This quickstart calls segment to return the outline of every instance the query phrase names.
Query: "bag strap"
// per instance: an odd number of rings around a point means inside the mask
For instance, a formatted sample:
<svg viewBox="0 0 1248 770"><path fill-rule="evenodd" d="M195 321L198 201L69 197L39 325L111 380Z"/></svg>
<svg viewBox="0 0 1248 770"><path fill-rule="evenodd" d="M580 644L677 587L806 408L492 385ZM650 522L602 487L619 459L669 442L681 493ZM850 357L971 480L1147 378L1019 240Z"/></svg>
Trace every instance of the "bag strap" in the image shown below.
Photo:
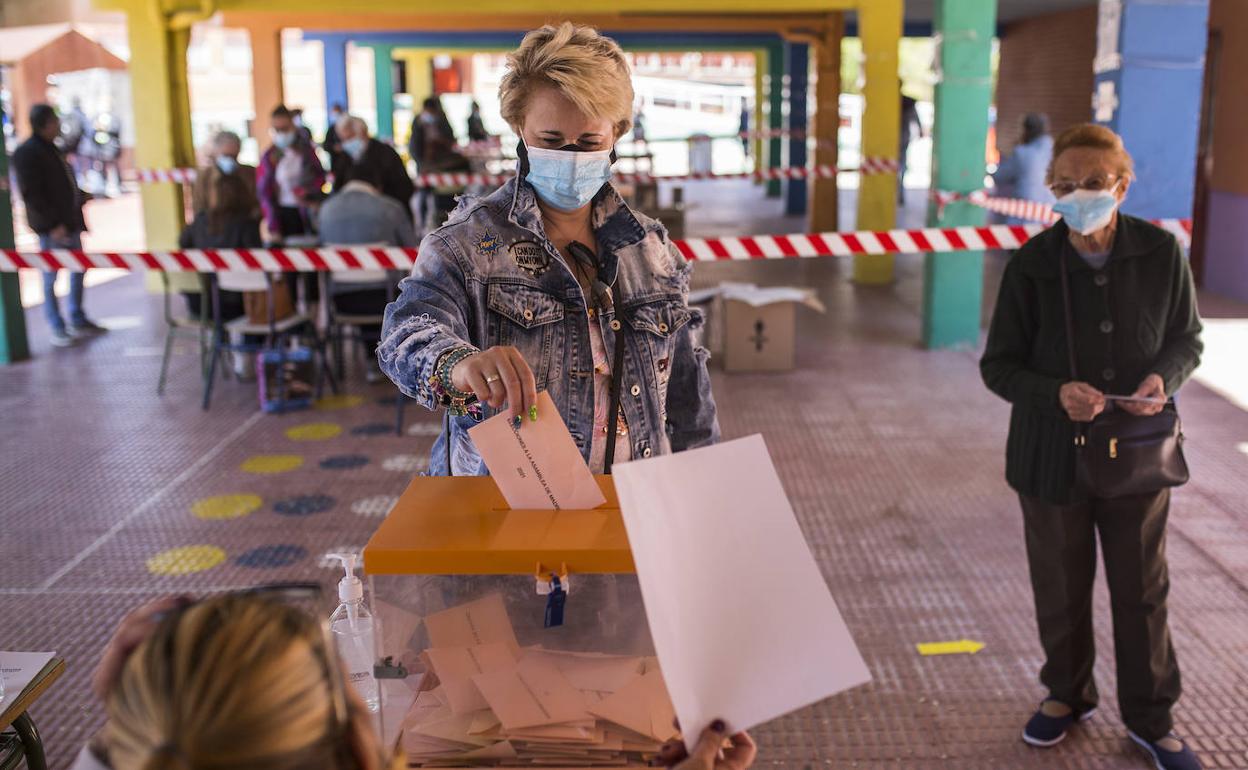
<svg viewBox="0 0 1248 770"><path fill-rule="evenodd" d="M615 345L614 358L611 373L610 404L608 413L607 438L604 461L604 473L610 475L613 462L618 434L618 425L624 364L625 336L624 325L617 313L613 323L619 327L615 330Z"/></svg>

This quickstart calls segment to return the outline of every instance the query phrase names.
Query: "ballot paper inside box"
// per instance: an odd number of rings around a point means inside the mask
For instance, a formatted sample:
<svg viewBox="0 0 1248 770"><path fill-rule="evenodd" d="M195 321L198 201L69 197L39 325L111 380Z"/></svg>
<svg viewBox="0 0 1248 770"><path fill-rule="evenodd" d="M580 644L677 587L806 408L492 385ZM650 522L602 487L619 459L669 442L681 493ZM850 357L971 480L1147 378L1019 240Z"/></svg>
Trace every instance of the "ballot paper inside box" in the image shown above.
<svg viewBox="0 0 1248 770"><path fill-rule="evenodd" d="M381 673L404 677L404 688L383 680L382 722L387 736L415 767L539 766L557 767L645 766L674 733L674 713L656 660L626 534L610 478L598 478L608 503L592 511L509 510L491 478L417 477L364 549L365 572L369 575L372 607L378 618L378 660L390 659Z"/></svg>

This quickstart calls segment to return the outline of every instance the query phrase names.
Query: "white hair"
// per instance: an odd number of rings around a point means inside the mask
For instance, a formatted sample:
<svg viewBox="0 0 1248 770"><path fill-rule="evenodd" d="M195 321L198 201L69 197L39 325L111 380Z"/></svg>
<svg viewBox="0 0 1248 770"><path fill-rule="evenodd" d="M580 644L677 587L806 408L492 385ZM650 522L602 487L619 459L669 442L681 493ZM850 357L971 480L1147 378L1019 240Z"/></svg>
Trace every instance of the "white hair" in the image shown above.
<svg viewBox="0 0 1248 770"><path fill-rule="evenodd" d="M348 113L344 113L335 120L335 130L340 136L344 133L349 133L352 135L359 134L366 138L369 136L369 130L367 124L362 118Z"/></svg>

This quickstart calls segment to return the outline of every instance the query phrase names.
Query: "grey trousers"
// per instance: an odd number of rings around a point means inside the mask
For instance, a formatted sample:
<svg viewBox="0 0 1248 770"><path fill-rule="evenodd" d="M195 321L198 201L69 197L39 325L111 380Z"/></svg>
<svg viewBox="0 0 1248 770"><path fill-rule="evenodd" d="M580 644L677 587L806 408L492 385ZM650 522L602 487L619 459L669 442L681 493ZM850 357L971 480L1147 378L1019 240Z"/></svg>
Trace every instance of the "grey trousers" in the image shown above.
<svg viewBox="0 0 1248 770"><path fill-rule="evenodd" d="M1059 505L1021 494L1028 558L1040 637L1046 660L1039 677L1054 699L1082 712L1098 705L1098 695L1093 676L1095 650L1092 615L1092 593L1097 564L1096 542L1099 534L1111 600L1120 713L1128 728L1146 740L1158 740L1172 730L1171 709L1181 694L1180 674L1168 629L1166 604L1169 584L1164 542L1171 490L1166 489L1150 494Z"/></svg>

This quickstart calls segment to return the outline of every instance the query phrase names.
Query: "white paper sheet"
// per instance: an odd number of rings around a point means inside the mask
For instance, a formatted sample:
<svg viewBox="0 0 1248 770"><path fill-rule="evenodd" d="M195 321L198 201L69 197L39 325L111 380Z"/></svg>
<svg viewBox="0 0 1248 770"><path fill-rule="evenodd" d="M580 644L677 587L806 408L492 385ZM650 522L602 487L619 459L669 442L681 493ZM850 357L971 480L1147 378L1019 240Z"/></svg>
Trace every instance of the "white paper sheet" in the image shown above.
<svg viewBox="0 0 1248 770"><path fill-rule="evenodd" d="M55 657L56 652L20 652L0 651L0 677L4 679L3 696L0 700L0 704L6 704L16 699L37 674Z"/></svg>
<svg viewBox="0 0 1248 770"><path fill-rule="evenodd" d="M613 471L658 659L684 733L691 742L716 718L725 719L731 731L742 731L870 680L870 676L803 536L761 436L757 435L701 449L618 465Z"/></svg>

